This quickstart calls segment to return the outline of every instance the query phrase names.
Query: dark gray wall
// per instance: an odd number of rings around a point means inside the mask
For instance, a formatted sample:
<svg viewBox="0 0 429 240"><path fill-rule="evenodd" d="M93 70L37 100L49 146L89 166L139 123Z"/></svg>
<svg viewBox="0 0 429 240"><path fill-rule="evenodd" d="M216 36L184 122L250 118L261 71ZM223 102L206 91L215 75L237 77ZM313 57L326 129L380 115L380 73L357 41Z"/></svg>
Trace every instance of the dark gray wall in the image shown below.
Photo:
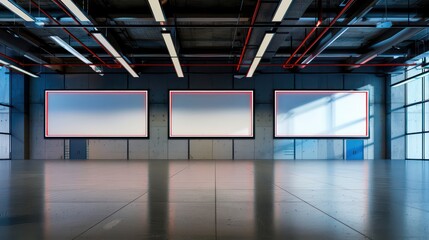
<svg viewBox="0 0 429 240"><path fill-rule="evenodd" d="M29 98L27 93L29 92L29 80L24 75L11 72L10 76L11 90L11 118L11 132L11 148L12 146L11 157L13 159L27 159L30 157L29 152L30 141L29 140Z"/></svg>
<svg viewBox="0 0 429 240"><path fill-rule="evenodd" d="M37 79L31 79L29 93L30 99L29 110L30 114L29 129L30 134L29 149L29 158L34 159L62 159L66 157L69 150L68 141L63 139L44 139L44 89L149 89L150 109L150 139L87 139L87 158L93 159L249 159L344 159L344 140L340 139L331 140L321 139L298 140L278 139L273 139L273 89L370 89L370 138L365 141L365 159L385 158L385 79L371 74L330 74L326 73L314 74L269 74L259 75L252 78L235 79L232 73L212 73L191 73L180 79L173 74L146 74L137 79L130 77L126 74L107 74L103 77L93 74L46 74ZM238 140L220 139L182 139L178 140L168 139L168 89L255 89L255 139Z"/></svg>

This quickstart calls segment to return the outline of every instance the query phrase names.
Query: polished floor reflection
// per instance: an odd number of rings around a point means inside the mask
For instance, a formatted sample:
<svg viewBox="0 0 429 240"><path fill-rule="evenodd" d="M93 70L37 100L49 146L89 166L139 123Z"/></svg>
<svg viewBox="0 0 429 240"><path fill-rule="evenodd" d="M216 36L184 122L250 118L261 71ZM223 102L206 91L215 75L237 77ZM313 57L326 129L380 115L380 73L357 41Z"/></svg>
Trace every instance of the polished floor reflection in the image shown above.
<svg viewBox="0 0 429 240"><path fill-rule="evenodd" d="M429 161L387 161L383 160L367 161L307 160L283 161L263 160L255 161L231 160L179 161L153 160L149 161L103 161L99 160L83 161L0 161L0 239L181 239L398 239L429 239Z"/></svg>

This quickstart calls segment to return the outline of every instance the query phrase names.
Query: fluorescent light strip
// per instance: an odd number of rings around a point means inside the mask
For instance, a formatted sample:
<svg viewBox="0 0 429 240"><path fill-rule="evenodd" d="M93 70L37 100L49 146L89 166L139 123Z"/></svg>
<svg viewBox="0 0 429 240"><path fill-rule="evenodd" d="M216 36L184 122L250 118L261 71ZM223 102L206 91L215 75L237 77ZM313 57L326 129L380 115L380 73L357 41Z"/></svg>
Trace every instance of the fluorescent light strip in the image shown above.
<svg viewBox="0 0 429 240"><path fill-rule="evenodd" d="M274 35L274 33L266 33L262 42L257 52L256 57L258 57L262 58L268 46Z"/></svg>
<svg viewBox="0 0 429 240"><path fill-rule="evenodd" d="M155 19L158 22L165 22L166 20L160 4L159 0L148 0L150 6Z"/></svg>
<svg viewBox="0 0 429 240"><path fill-rule="evenodd" d="M171 57L177 57L177 55L173 41L170 33L164 32L166 33L162 33L162 38L163 36L166 45L168 49L169 53Z"/></svg>
<svg viewBox="0 0 429 240"><path fill-rule="evenodd" d="M133 77L138 78L138 74L134 71L127 61L125 61L119 53L109 42L101 33L92 33L93 36L97 39L100 44L104 46L106 49ZM92 23L83 11L82 11L70 0L59 0L82 22L87 22ZM90 66L94 71L99 72L95 66Z"/></svg>
<svg viewBox="0 0 429 240"><path fill-rule="evenodd" d="M131 74L134 78L138 78L139 76L128 63L126 60L121 57L116 58L116 60Z"/></svg>
<svg viewBox="0 0 429 240"><path fill-rule="evenodd" d="M171 58L175 69L176 71L177 76L180 78L184 77L184 75L181 67L180 62L178 58Z"/></svg>
<svg viewBox="0 0 429 240"><path fill-rule="evenodd" d="M73 1L69 0L59 0L78 18L79 21L84 22L91 22L84 12L76 5L75 4Z"/></svg>
<svg viewBox="0 0 429 240"><path fill-rule="evenodd" d="M246 76L247 77L253 77L253 75L256 69L259 64L259 63L261 60L261 58L257 57L255 57L252 63Z"/></svg>
<svg viewBox="0 0 429 240"><path fill-rule="evenodd" d="M102 76L104 75L101 69L96 66L89 60L68 44L60 38L57 36L50 36L51 40L52 39L62 47L69 52L86 64L89 64L89 67L94 71L98 73Z"/></svg>
<svg viewBox="0 0 429 240"><path fill-rule="evenodd" d="M12 2L8 0L0 0L1 5L2 4L11 11L23 19L28 22L35 22L35 19L28 13L24 10L18 5L14 2Z"/></svg>
<svg viewBox="0 0 429 240"><path fill-rule="evenodd" d="M39 64L42 64L47 63L42 60L32 55L28 54L24 54L24 58L25 56L26 58Z"/></svg>
<svg viewBox="0 0 429 240"><path fill-rule="evenodd" d="M184 76L177 54L172 38L171 33L167 32L163 32L162 35L163 38L167 47L169 54L171 58L178 77L184 77Z"/></svg>
<svg viewBox="0 0 429 240"><path fill-rule="evenodd" d="M30 76L35 78L39 78L39 76L25 70L21 68L11 64L2 60L0 60L0 64L4 65L5 66L13 69Z"/></svg>
<svg viewBox="0 0 429 240"><path fill-rule="evenodd" d="M50 36L51 40L52 39L59 45L72 54L83 62L87 64L92 64L92 62L85 57L68 44L60 38L57 36Z"/></svg>
<svg viewBox="0 0 429 240"><path fill-rule="evenodd" d="M116 50L101 33L93 33L92 35L111 53L113 57L118 58L122 57L121 56Z"/></svg>
<svg viewBox="0 0 429 240"><path fill-rule="evenodd" d="M138 78L139 76L128 63L128 62L124 60L122 56L116 50L107 40L101 33L93 33L92 35L105 47L120 64L130 73L133 77Z"/></svg>
<svg viewBox="0 0 429 240"><path fill-rule="evenodd" d="M250 67L246 76L247 77L252 77L264 54L272 39L274 35L274 33L266 33L262 42L252 63Z"/></svg>
<svg viewBox="0 0 429 240"><path fill-rule="evenodd" d="M429 75L429 71L425 72L424 72L420 74L404 80L391 85L391 87L398 87L411 82L420 78L421 78L425 77Z"/></svg>
<svg viewBox="0 0 429 240"><path fill-rule="evenodd" d="M272 20L272 22L281 22L283 19L292 2L292 0L282 0L277 9Z"/></svg>

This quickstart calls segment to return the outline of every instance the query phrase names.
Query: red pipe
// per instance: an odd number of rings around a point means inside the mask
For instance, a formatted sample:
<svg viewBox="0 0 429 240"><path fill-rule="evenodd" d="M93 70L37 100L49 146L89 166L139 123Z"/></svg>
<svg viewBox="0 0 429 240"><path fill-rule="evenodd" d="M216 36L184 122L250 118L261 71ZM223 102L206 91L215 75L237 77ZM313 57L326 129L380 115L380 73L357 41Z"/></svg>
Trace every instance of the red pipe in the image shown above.
<svg viewBox="0 0 429 240"><path fill-rule="evenodd" d="M22 66L24 65L24 64L17 60L6 55L2 53L0 53L0 57L1 56L9 60Z"/></svg>
<svg viewBox="0 0 429 240"><path fill-rule="evenodd" d="M318 20L316 24L303 40L298 47L285 62L283 65L285 66L289 64L290 62L295 56L298 52L305 44L308 40L314 33L320 25L323 22L320 20Z"/></svg>
<svg viewBox="0 0 429 240"><path fill-rule="evenodd" d="M256 20L257 14L258 14L261 2L261 0L258 0L251 20L251 25L249 28L245 41L240 57L236 69L237 72L240 68L245 54L248 43L250 41L250 37L253 29L253 26Z"/></svg>
<svg viewBox="0 0 429 240"><path fill-rule="evenodd" d="M99 42L98 39L95 38L86 27L84 27L76 17L69 13L67 9L66 9L56 0L52 0L58 7L70 17L79 25L82 26L83 30L95 40L95 42L101 46L110 56L114 58L114 56Z"/></svg>
<svg viewBox="0 0 429 240"><path fill-rule="evenodd" d="M102 63L105 64L105 62L96 54L81 41L69 31L65 28L62 28L63 30L64 31L87 50L90 53L95 57ZM36 7L44 14L50 19L56 23L57 24L61 26L60 22L59 22L50 15L45 11L36 3L32 0L31 1L31 3Z"/></svg>
<svg viewBox="0 0 429 240"><path fill-rule="evenodd" d="M304 67L392 67L411 66L415 66L418 64L412 63L413 64L391 63L384 63L364 64L330 63L322 64L290 64L290 66L299 67L303 66ZM202 64L198 63L194 64L181 64L181 66L188 67L234 67L237 65L233 63L228 63L206 64L202 63ZM63 64L24 64L24 66L67 66L71 67L88 66L87 64L67 64L61 63ZM140 66L161 67L168 67L173 66L173 64L167 63L144 63L142 64L129 64L132 66ZM90 64L96 66L105 66L113 68L120 68L120 64ZM282 67L284 64L260 64L260 66L269 67ZM249 66L252 64L243 64L243 66Z"/></svg>
<svg viewBox="0 0 429 240"><path fill-rule="evenodd" d="M322 31L322 32L313 42L301 56L295 61L294 65L301 61L301 60L316 43L323 37L326 33L337 21L344 13L346 11L350 8L350 6L356 1L354 0L349 0L342 10L340 12L333 20L329 25L329 26ZM286 68L286 64L284 64L284 68Z"/></svg>

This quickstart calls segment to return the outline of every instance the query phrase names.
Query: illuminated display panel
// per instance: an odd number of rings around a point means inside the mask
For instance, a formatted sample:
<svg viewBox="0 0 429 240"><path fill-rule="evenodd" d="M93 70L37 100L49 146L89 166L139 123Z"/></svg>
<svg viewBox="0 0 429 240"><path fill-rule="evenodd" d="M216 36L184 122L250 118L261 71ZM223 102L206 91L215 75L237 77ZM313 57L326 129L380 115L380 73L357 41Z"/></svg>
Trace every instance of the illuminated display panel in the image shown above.
<svg viewBox="0 0 429 240"><path fill-rule="evenodd" d="M283 138L365 138L369 137L368 97L368 91L293 91L279 90L275 92L275 112L274 133L275 137Z"/></svg>
<svg viewBox="0 0 429 240"><path fill-rule="evenodd" d="M176 137L217 138L249 138L253 137L253 91L197 91L188 91L172 90L169 94L169 137Z"/></svg>
<svg viewBox="0 0 429 240"><path fill-rule="evenodd" d="M45 137L65 137L69 138L76 137L148 137L148 91L130 91L126 90L122 91L69 91L49 90L45 92Z"/></svg>

